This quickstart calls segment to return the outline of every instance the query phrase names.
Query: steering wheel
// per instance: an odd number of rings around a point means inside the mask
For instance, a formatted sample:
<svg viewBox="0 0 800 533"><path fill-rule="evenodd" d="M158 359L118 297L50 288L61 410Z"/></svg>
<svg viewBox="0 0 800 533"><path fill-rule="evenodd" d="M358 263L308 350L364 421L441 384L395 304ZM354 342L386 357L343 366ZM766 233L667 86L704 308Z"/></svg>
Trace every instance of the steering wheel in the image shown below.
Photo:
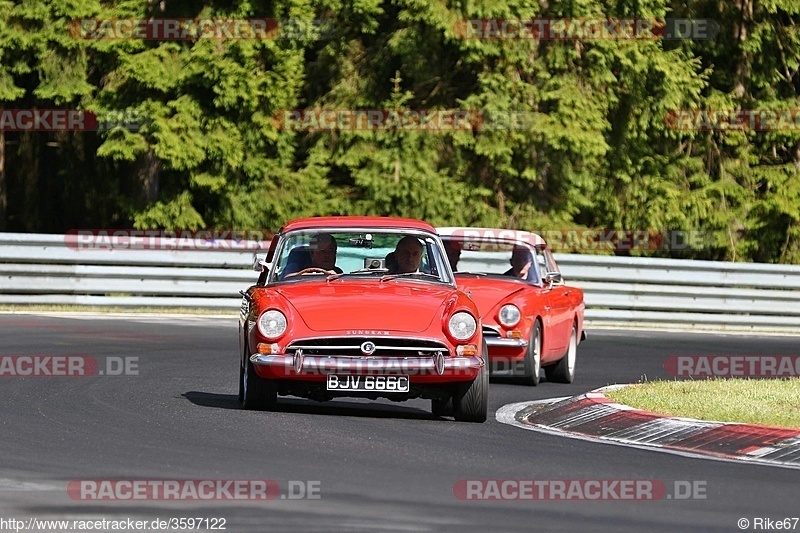
<svg viewBox="0 0 800 533"><path fill-rule="evenodd" d="M301 270L293 275L317 274L330 274L333 272L323 268L313 267L309 267Z"/></svg>

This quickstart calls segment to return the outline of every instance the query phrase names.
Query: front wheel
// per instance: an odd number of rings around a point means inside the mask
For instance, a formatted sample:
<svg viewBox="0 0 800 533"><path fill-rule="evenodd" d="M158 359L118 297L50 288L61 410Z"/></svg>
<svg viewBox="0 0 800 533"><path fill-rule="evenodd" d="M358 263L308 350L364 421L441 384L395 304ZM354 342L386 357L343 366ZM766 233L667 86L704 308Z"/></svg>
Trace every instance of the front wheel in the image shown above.
<svg viewBox="0 0 800 533"><path fill-rule="evenodd" d="M238 393L237 398L240 403L244 402L245 378L245 364L249 357L247 340L245 338L244 343L244 347L242 353L240 354L239 367Z"/></svg>
<svg viewBox="0 0 800 533"><path fill-rule="evenodd" d="M541 324L538 318L534 323L534 325L528 345L523 365L523 374L519 382L525 385L535 386L539 384L540 380L541 359L542 339Z"/></svg>
<svg viewBox="0 0 800 533"><path fill-rule="evenodd" d="M244 401L244 378L245 374L244 371L244 367L240 361L239 369L240 369L239 373L238 388L238 394L237 398L240 403Z"/></svg>
<svg viewBox="0 0 800 533"><path fill-rule="evenodd" d="M277 404L277 389L273 381L261 378L255 372L252 362L247 358L244 365L243 386L243 408L249 410L271 410L275 408Z"/></svg>
<svg viewBox="0 0 800 533"><path fill-rule="evenodd" d="M453 399L453 412L455 420L460 421L481 423L486 421L488 413L489 372L488 363L488 351L485 340L482 345L482 357L484 364L479 374L472 382L460 385Z"/></svg>
<svg viewBox="0 0 800 533"><path fill-rule="evenodd" d="M572 383L574 379L577 347L577 327L573 323L568 349L565 355L554 365L545 367L545 374L548 381L560 383Z"/></svg>

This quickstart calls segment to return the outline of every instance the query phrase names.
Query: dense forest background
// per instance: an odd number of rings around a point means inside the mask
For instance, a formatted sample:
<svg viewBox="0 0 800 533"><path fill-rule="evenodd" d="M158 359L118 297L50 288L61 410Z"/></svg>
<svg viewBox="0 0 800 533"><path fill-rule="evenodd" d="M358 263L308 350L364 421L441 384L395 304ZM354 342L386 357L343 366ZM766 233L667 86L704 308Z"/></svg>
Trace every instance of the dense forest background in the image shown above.
<svg viewBox="0 0 800 533"><path fill-rule="evenodd" d="M0 107L7 109L82 109L104 118L145 116L140 128L90 132L0 132L0 231L62 233L75 228L275 229L292 217L329 214L403 215L446 225L479 225L529 229L604 228L704 231L705 245L688 256L707 259L800 263L800 128L769 131L699 131L670 129L665 118L676 109L798 109L800 92L800 0L377 0L279 0L267 2L33 0L20 2L0 1ZM504 18L705 18L720 25L716 38L692 40L467 40L457 31L459 19ZM286 131L272 120L281 110L306 109L458 109L525 112L536 116L536 127L528 130L426 131ZM81 18L138 19L151 17L190 18L229 17L327 21L323 35L251 40L101 40L76 38L70 21Z"/></svg>

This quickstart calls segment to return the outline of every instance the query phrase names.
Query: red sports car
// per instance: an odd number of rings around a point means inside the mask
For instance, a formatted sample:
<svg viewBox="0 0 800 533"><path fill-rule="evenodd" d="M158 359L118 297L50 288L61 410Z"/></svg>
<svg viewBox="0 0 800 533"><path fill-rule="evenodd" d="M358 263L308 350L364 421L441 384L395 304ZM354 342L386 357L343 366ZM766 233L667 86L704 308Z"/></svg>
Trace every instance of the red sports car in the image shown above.
<svg viewBox="0 0 800 533"><path fill-rule="evenodd" d="M322 401L342 396L380 398L403 401L413 398L431 398L434 415L453 414L458 421L484 422L487 417L488 373L480 317L476 304L457 288L441 240L431 225L417 220L380 217L320 217L290 221L273 237L267 257L256 265L261 272L257 284L243 292L240 326L240 365L239 398L245 409L275 409L278 395L293 395Z"/></svg>
<svg viewBox="0 0 800 533"><path fill-rule="evenodd" d="M478 305L482 322L484 341L488 346L491 375L514 377L525 384L536 385L540 382L540 370L543 366L548 381L570 383L574 380L577 346L586 336L583 330L584 306L583 292L577 288L566 285L555 261L544 240L537 234L521 231L481 228L439 228L458 287L469 295Z"/></svg>

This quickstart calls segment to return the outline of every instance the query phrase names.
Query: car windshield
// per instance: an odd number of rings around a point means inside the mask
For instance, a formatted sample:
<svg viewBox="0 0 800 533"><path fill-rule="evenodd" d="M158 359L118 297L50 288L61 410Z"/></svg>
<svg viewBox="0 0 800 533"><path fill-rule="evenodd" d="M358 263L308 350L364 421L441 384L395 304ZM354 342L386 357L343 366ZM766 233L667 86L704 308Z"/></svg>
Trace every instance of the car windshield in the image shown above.
<svg viewBox="0 0 800 533"><path fill-rule="evenodd" d="M288 281L319 280L322 276L330 280L345 277L372 277L377 280L386 281L403 278L440 283L453 283L452 273L448 267L440 242L434 235L422 232L395 230L335 230L305 230L292 232L284 236L279 244L270 270L269 283Z"/></svg>
<svg viewBox="0 0 800 533"><path fill-rule="evenodd" d="M454 272L458 274L477 274L481 275L513 277L529 283L540 285L543 273L547 272L546 258L542 250L527 244L498 241L473 242L454 239L443 238L445 248Z"/></svg>

